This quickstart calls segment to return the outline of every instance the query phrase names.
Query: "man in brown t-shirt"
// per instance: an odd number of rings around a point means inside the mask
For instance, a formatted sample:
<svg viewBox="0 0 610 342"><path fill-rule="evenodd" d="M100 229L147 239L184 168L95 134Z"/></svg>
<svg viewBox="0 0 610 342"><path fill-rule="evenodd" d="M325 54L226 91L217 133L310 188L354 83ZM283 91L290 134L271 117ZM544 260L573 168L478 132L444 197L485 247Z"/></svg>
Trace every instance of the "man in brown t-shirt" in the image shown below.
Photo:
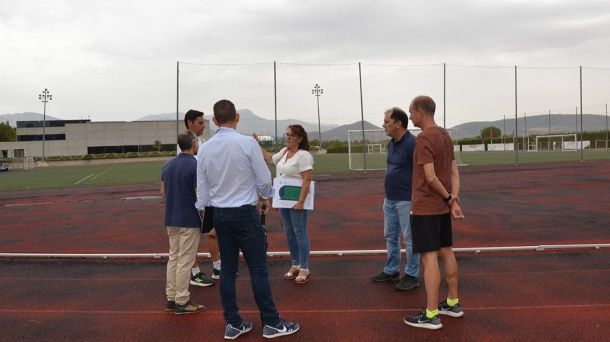
<svg viewBox="0 0 610 342"><path fill-rule="evenodd" d="M458 168L453 155L453 143L446 130L437 126L434 119L436 105L429 96L418 96L412 100L409 108L410 118L414 125L422 129L416 140L412 184L413 193L412 204L412 227L413 251L421 254L421 258L424 269L424 279L427 297L427 305L425 310L413 316L406 316L404 322L411 326L430 329L441 329L442 325L439 314L455 317L464 316L458 298L458 279L457 264L452 248L452 235L451 218L464 218L457 199L460 187ZM439 255L443 261L448 291L448 299L439 303L440 272L438 261Z"/></svg>

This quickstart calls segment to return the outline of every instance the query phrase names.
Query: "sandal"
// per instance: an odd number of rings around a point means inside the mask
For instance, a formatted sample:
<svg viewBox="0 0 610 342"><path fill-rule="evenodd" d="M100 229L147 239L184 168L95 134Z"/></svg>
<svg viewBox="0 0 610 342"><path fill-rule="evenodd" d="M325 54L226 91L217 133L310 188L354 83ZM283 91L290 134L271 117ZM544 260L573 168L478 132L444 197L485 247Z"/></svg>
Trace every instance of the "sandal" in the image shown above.
<svg viewBox="0 0 610 342"><path fill-rule="evenodd" d="M290 270L286 273L284 274L283 278L286 280L292 280L296 278L300 271L299 267L297 266L291 266Z"/></svg>
<svg viewBox="0 0 610 342"><path fill-rule="evenodd" d="M301 269L299 272L298 276L295 278L295 282L300 285L305 284L310 281L310 273L308 269Z"/></svg>

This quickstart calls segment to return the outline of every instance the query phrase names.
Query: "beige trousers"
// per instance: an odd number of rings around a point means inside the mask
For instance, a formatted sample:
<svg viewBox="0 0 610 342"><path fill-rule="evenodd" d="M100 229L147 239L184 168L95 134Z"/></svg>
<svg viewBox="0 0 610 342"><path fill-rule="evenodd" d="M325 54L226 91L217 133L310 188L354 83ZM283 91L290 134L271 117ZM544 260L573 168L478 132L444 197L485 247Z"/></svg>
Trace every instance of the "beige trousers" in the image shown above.
<svg viewBox="0 0 610 342"><path fill-rule="evenodd" d="M200 230L197 228L176 227L168 226L167 230L169 238L169 259L167 265L166 296L168 301L174 301L178 304L186 304L189 300L190 294L188 290L191 277L191 268L195 260L200 238Z"/></svg>

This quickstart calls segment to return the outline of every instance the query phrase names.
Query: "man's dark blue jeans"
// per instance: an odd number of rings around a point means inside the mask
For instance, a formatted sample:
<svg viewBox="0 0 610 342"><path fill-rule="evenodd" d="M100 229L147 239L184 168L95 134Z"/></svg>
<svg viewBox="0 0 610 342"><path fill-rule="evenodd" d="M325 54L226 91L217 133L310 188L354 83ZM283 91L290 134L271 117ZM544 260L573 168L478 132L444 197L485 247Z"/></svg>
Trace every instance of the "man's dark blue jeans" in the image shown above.
<svg viewBox="0 0 610 342"><path fill-rule="evenodd" d="M252 290L260 313L263 325L276 325L280 319L272 297L266 262L266 237L260 220L260 216L255 206L247 205L237 208L215 208L213 220L217 234L222 265L220 277L220 291L221 301L224 311L225 322L234 326L239 326L242 322L236 298L236 275L240 250L242 251L250 273Z"/></svg>

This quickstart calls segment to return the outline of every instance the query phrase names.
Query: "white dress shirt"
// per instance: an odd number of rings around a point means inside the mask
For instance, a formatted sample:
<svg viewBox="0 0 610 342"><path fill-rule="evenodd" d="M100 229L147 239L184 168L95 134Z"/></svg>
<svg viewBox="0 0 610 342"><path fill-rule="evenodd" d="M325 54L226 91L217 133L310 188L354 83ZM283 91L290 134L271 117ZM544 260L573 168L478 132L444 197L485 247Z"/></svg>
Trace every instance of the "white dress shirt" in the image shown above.
<svg viewBox="0 0 610 342"><path fill-rule="evenodd" d="M232 128L220 127L211 139L201 146L198 154L197 175L197 194L198 200L195 206L199 209L209 206L221 208L234 208L246 205L256 205L259 197L269 198L271 190L271 174L266 164L261 150L258 144L252 137L242 135Z"/></svg>

